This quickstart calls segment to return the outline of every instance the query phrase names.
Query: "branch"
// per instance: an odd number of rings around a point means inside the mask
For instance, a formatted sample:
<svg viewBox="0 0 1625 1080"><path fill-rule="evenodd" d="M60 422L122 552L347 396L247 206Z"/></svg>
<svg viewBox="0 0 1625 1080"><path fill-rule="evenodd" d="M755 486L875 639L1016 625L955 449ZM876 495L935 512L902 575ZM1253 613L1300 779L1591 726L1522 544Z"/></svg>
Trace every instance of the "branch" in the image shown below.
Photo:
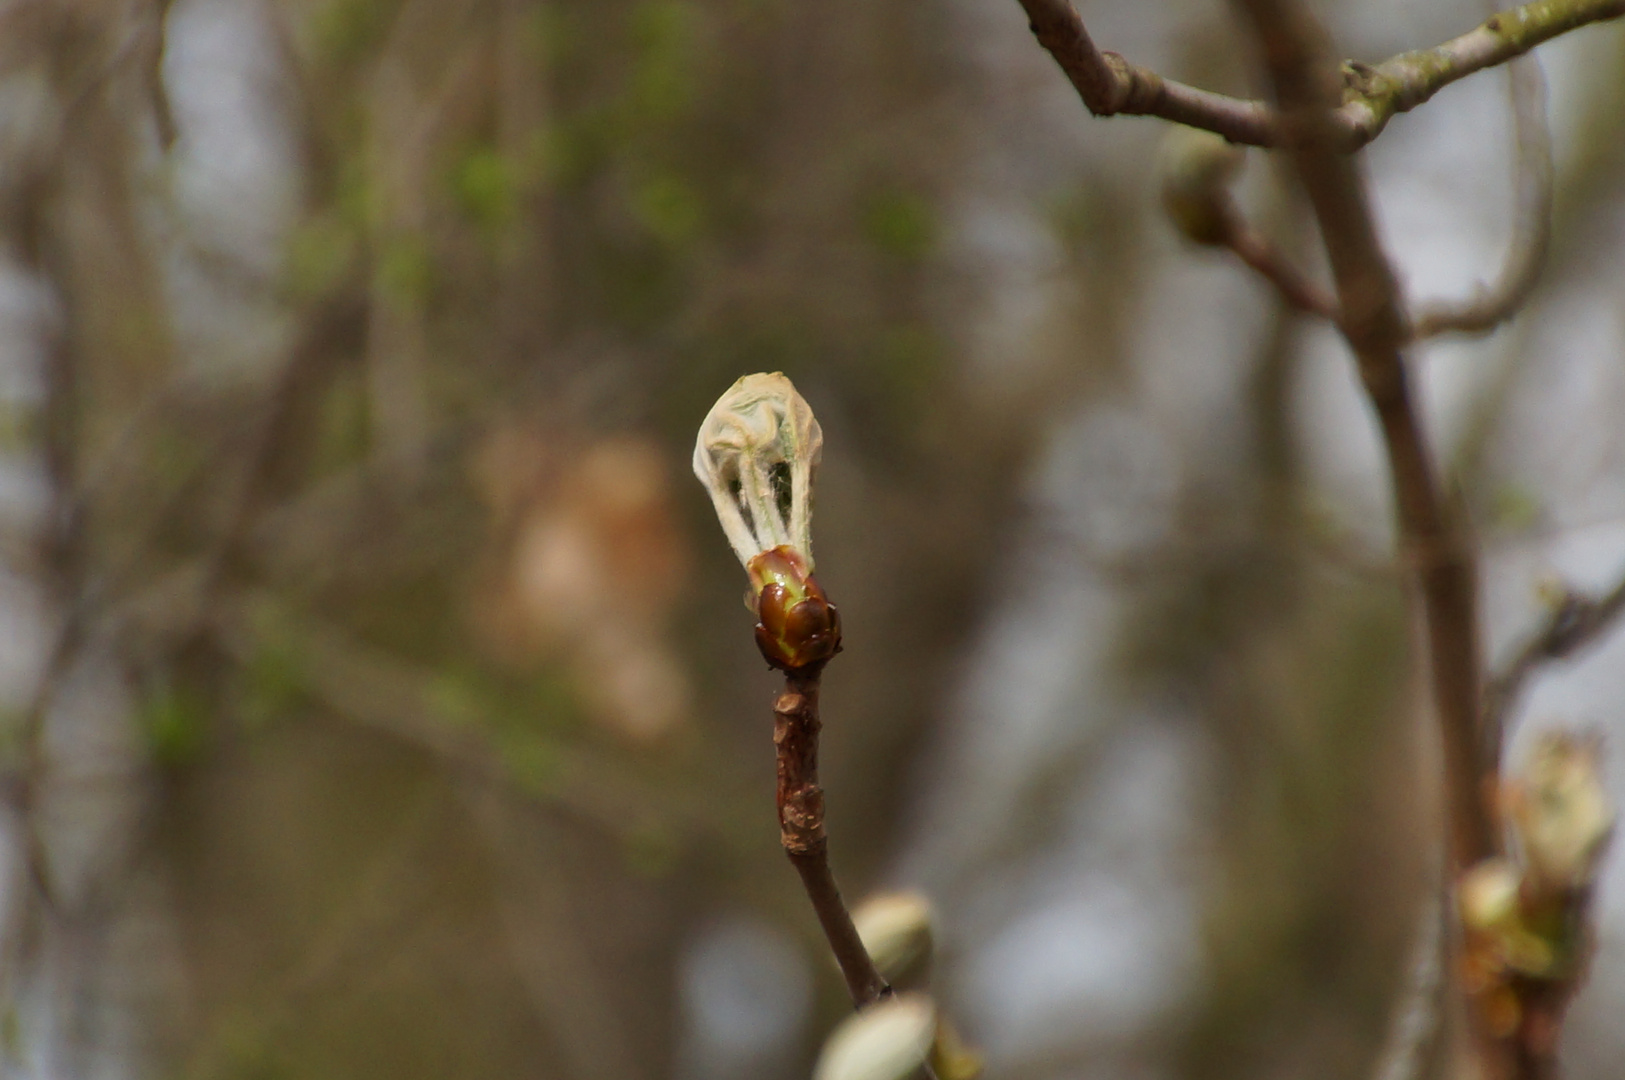
<svg viewBox="0 0 1625 1080"><path fill-rule="evenodd" d="M1341 331L1357 358L1360 377L1381 426L1396 506L1398 531L1427 632L1429 676L1444 749L1453 864L1459 871L1499 852L1499 840L1487 791L1479 770L1480 674L1475 567L1466 538L1448 513L1411 391L1401 349L1410 334L1397 283L1378 240L1363 179L1353 158L1340 152L1344 130L1336 108L1339 97L1337 70L1326 34L1307 12L1290 0L1237 0L1237 5L1253 23L1281 109L1297 168L1323 236L1342 311Z"/></svg>
<svg viewBox="0 0 1625 1080"><path fill-rule="evenodd" d="M1504 63L1557 36L1584 25L1625 16L1625 0L1539 0L1491 17L1473 30L1433 48L1402 53L1373 67L1353 60L1343 65L1344 84L1326 124L1331 146L1343 152L1354 152L1374 140L1393 117L1423 104L1445 86L1478 71ZM1236 143L1266 147L1286 147L1290 138L1277 112L1262 101L1237 98L1191 87L1129 63L1121 55L1098 50L1069 0L1020 0L1037 40L1052 54L1094 116L1148 115L1212 131Z"/></svg>
<svg viewBox="0 0 1625 1080"><path fill-rule="evenodd" d="M1601 639L1625 611L1625 578L1604 594L1594 597L1568 591L1550 612L1544 624L1526 639L1509 660L1489 681L1485 695L1483 752L1487 761L1493 762L1499 755L1508 720L1528 680L1542 666L1550 661L1564 659Z"/></svg>
<svg viewBox="0 0 1625 1080"><path fill-rule="evenodd" d="M1376 1080L1421 1080L1441 1040L1444 1007L1443 994L1447 984L1444 978L1449 948L1449 934L1446 924L1450 908L1447 889L1431 895L1426 901L1412 949L1406 981L1398 1004L1391 1018L1389 1030L1375 1076Z"/></svg>
<svg viewBox="0 0 1625 1080"><path fill-rule="evenodd" d="M1285 303L1296 310L1337 323L1341 317L1337 301L1312 281L1302 275L1272 242L1237 215L1222 243L1247 265L1273 285Z"/></svg>
<svg viewBox="0 0 1625 1080"><path fill-rule="evenodd" d="M774 740L777 753L777 802L783 848L799 873L824 933L845 978L854 1005L860 1008L890 994L890 987L874 965L861 940L835 882L827 857L823 795L817 776L818 738L821 726L818 710L822 663L786 671L785 689L774 702L775 721Z"/></svg>
<svg viewBox="0 0 1625 1080"><path fill-rule="evenodd" d="M1260 146L1280 145L1279 123L1272 109L1261 102L1235 98L1167 80L1147 69L1131 65L1118 54L1098 50L1069 0L1020 0L1035 36L1065 72L1093 116L1150 115L1215 132L1236 143Z"/></svg>
<svg viewBox="0 0 1625 1080"><path fill-rule="evenodd" d="M1415 321L1414 334L1419 339L1449 332L1483 335L1515 315L1531 295L1545 262L1550 242L1553 195L1553 168L1551 138L1546 119L1546 84L1537 58L1516 59L1509 67L1516 131L1518 184L1517 217L1501 277L1492 287L1479 286L1474 297L1452 303L1437 302L1424 308Z"/></svg>

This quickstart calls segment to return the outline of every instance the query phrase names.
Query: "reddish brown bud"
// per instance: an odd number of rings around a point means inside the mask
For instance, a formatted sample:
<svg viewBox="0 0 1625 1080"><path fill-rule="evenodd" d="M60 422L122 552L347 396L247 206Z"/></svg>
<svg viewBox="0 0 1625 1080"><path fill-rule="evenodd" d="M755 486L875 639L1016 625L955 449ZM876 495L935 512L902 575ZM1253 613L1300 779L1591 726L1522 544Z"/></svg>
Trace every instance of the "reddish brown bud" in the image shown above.
<svg viewBox="0 0 1625 1080"><path fill-rule="evenodd" d="M748 563L752 582L758 586L756 639L762 654L772 666L785 670L794 670L825 662L840 649L839 614L808 570L805 559L795 549L782 546L762 553Z"/></svg>
<svg viewBox="0 0 1625 1080"><path fill-rule="evenodd" d="M758 622L755 633L758 647L770 665L788 671L826 662L840 650L840 622L837 607L828 601L814 579L807 578L805 598L791 605L789 590L775 584L765 586L758 603Z"/></svg>

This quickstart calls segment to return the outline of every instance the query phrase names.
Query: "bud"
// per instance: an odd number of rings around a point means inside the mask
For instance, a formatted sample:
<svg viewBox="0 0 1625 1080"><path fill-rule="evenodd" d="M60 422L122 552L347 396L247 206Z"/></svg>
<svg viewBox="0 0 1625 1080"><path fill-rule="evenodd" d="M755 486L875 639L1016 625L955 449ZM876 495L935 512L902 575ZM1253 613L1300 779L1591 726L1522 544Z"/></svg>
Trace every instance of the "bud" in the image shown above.
<svg viewBox="0 0 1625 1080"><path fill-rule="evenodd" d="M1487 931L1516 924L1519 918L1519 875L1512 863L1503 857L1483 860L1463 875L1458 887L1458 900L1464 925L1472 930Z"/></svg>
<svg viewBox="0 0 1625 1080"><path fill-rule="evenodd" d="M1599 858L1613 833L1615 816L1601 779L1601 749L1599 739L1555 731L1541 737L1522 778L1509 788L1509 810L1529 873L1539 887L1563 889L1580 888L1592 883Z"/></svg>
<svg viewBox="0 0 1625 1080"><path fill-rule="evenodd" d="M745 602L757 615L756 642L770 665L787 671L825 662L840 649L839 615L814 579L810 532L813 479L821 457L822 432L810 408L785 375L774 373L743 376L717 401L701 425L693 462L695 472L710 494L725 535L747 571L752 588Z"/></svg>
<svg viewBox="0 0 1625 1080"><path fill-rule="evenodd" d="M1223 244L1230 233L1234 216L1229 186L1243 163L1243 150L1217 134L1193 128L1176 126L1165 139L1159 157L1162 202L1165 210L1180 233L1195 243L1210 246Z"/></svg>
<svg viewBox="0 0 1625 1080"><path fill-rule="evenodd" d="M840 617L808 570L807 561L792 547L780 546L753 557L747 565L759 620L755 629L757 645L771 666L791 671L826 661L840 649Z"/></svg>
<svg viewBox="0 0 1625 1080"><path fill-rule="evenodd" d="M1512 972L1535 977L1552 976L1565 955L1564 942L1540 930L1552 930L1537 919L1532 926L1518 869L1506 858L1491 858L1476 865L1463 876L1458 887L1458 902L1468 938L1466 958L1471 969L1479 974L1468 983L1489 985L1498 972Z"/></svg>
<svg viewBox="0 0 1625 1080"><path fill-rule="evenodd" d="M965 1042L947 1020L940 1019L931 1056L932 1070L938 1080L978 1080L983 1071L984 1061L981 1054Z"/></svg>
<svg viewBox="0 0 1625 1080"><path fill-rule="evenodd" d="M928 996L910 993L887 998L867 1007L842 1022L826 1041L814 1073L814 1080L914 1080L921 1076L932 1051L937 1025L936 1008Z"/></svg>
<svg viewBox="0 0 1625 1080"><path fill-rule="evenodd" d="M853 913L853 921L866 950L883 976L895 987L921 981L930 963L934 947L933 914L930 904L922 895L911 891L877 895L863 902Z"/></svg>

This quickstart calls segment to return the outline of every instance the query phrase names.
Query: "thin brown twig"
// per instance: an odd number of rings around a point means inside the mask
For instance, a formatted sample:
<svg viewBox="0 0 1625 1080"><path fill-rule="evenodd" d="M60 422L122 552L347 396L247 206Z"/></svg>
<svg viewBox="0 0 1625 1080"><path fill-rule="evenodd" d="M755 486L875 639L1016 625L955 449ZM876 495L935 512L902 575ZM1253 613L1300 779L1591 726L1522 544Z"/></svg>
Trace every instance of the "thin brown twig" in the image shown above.
<svg viewBox="0 0 1625 1080"><path fill-rule="evenodd" d="M1241 259L1243 263L1266 279L1275 288L1286 303L1296 310L1337 323L1341 317L1337 299L1302 274L1276 245L1237 214L1233 218L1223 240L1224 245Z"/></svg>
<svg viewBox="0 0 1625 1080"><path fill-rule="evenodd" d="M891 990L867 952L838 889L828 862L822 790L818 782L819 692L822 663L787 671L784 691L776 698L774 739L777 755L777 800L782 845L799 875L843 975L855 1007L861 1008L889 994Z"/></svg>
<svg viewBox="0 0 1625 1080"><path fill-rule="evenodd" d="M1593 597L1570 590L1552 609L1543 624L1529 635L1489 680L1485 693L1483 751L1487 764L1499 758L1510 716L1528 680L1544 665L1551 661L1564 659L1597 642L1614 626L1625 611L1625 578L1605 593Z"/></svg>
<svg viewBox="0 0 1625 1080"><path fill-rule="evenodd" d="M1514 60L1509 67L1516 135L1517 203L1515 224L1500 277L1492 286L1479 285L1474 296L1456 302L1435 302L1421 308L1415 320L1414 335L1419 339L1445 333L1485 334L1516 315L1533 292L1546 261L1551 236L1554 181L1551 138L1546 116L1546 83L1538 60L1531 55Z"/></svg>
<svg viewBox="0 0 1625 1080"><path fill-rule="evenodd" d="M1504 63L1557 36L1584 25L1625 16L1625 0L1539 0L1493 16L1469 32L1431 48L1402 53L1374 66L1352 61L1342 66L1344 82L1323 126L1330 146L1347 153L1374 141L1393 117L1423 104L1444 87L1478 71ZM1020 0L1036 37L1058 63L1094 116L1148 115L1216 132L1233 142L1266 147L1285 147L1292 138L1277 111L1264 102L1228 96L1185 85L1133 64L1117 54L1098 49L1069 0Z"/></svg>

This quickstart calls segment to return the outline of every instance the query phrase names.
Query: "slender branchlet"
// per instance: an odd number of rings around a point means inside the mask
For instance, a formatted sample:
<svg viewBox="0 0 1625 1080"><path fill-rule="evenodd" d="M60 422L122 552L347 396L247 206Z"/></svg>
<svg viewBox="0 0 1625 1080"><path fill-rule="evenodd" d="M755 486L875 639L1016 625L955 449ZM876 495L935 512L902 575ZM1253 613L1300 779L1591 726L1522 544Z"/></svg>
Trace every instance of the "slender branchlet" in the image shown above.
<svg viewBox="0 0 1625 1080"><path fill-rule="evenodd" d="M1491 16L1475 29L1434 47L1403 53L1375 65L1351 61L1342 64L1339 101L1333 102L1326 126L1332 147L1345 153L1356 151L1376 138L1395 115L1415 109L1452 82L1523 55L1537 45L1583 25L1625 16L1625 0L1541 0ZM1295 136L1278 111L1264 102L1233 97L1187 86L1098 48L1069 0L1020 0L1037 40L1050 52L1094 116L1146 115L1212 131L1235 143L1267 147L1287 147Z"/></svg>
<svg viewBox="0 0 1625 1080"><path fill-rule="evenodd" d="M1190 128L1173 128L1161 154L1162 205L1173 224L1187 240L1200 245L1228 249L1271 285L1287 305L1298 311L1337 323L1339 316L1336 299L1302 274L1275 244L1246 220L1230 188L1243 163L1243 149L1212 133Z"/></svg>

